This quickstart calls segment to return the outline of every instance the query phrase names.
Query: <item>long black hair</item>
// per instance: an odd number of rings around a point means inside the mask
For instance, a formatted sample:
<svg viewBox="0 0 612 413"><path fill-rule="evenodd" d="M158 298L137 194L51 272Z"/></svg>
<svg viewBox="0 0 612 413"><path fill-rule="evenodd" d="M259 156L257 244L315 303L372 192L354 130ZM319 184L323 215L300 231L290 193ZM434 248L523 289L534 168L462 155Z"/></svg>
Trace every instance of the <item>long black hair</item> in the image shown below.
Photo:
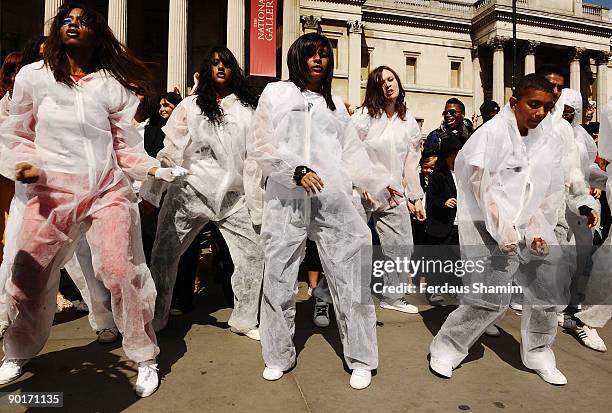
<svg viewBox="0 0 612 413"><path fill-rule="evenodd" d="M321 81L319 92L324 98L330 110L335 111L336 107L333 101L331 89L333 77L334 59L333 49L331 43L327 37L321 34L315 33L308 33L299 37L290 47L287 54L287 61L289 72L289 80L295 84L301 90L305 90L308 82L309 76L307 61L310 57L314 56L320 48L326 48L328 53L329 61L325 78Z"/></svg>
<svg viewBox="0 0 612 413"><path fill-rule="evenodd" d="M370 116L374 118L378 118L381 117L386 108L388 100L383 89L384 80L382 75L384 70L386 70L393 74L398 84L399 93L395 103L395 107L394 109L400 119L405 120L407 109L405 102L405 91L398 75L393 69L387 66L379 66L369 74L367 83L365 99L362 106L366 107Z"/></svg>
<svg viewBox="0 0 612 413"><path fill-rule="evenodd" d="M203 61L199 70L199 78L198 85L195 90L195 95L197 95L196 103L212 123L218 125L222 123L223 119L223 113L217 101L215 87L212 77L212 64L215 53L217 53L219 58L225 67L231 70L230 86L229 87L231 93L235 94L243 105L255 109L258 102L258 97L249 86L241 68L232 52L226 46L215 46L208 51Z"/></svg>
<svg viewBox="0 0 612 413"><path fill-rule="evenodd" d="M56 80L71 87L76 85L71 76L66 50L62 42L60 32L63 25L63 21L73 9L81 9L83 13L83 19L93 34L93 51L90 69L95 71L102 70L106 71L126 88L139 94L148 95L154 93L152 89L152 75L143 62L135 57L125 46L118 41L110 29L104 16L94 10L76 2L67 2L60 7L57 14L53 19L49 35L44 44L43 56L45 63L53 73Z"/></svg>

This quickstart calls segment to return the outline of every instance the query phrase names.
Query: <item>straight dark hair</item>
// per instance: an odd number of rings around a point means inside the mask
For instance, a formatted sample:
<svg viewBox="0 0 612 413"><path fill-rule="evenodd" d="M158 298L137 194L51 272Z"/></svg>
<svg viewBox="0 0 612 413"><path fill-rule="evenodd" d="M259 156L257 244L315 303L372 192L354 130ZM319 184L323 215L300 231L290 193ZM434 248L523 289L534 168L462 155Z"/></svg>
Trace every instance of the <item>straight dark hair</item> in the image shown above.
<svg viewBox="0 0 612 413"><path fill-rule="evenodd" d="M397 81L399 90L399 94L395 103L395 107L394 109L400 119L405 120L407 109L405 102L405 92L400 79L396 72L388 66L379 66L369 74L367 83L365 99L362 106L366 107L370 116L376 118L380 118L385 111L388 100L384 93L383 86L384 82L383 75L384 70L391 72Z"/></svg>
<svg viewBox="0 0 612 413"><path fill-rule="evenodd" d="M318 91L324 98L329 109L335 111L337 106L333 103L331 88L333 78L334 58L333 49L330 41L326 36L316 33L308 33L299 37L290 47L287 54L287 63L289 71L289 80L295 84L301 91L305 90L309 79L309 74L307 60L316 54L319 49L323 48L327 49L329 60L325 76L321 83Z"/></svg>
<svg viewBox="0 0 612 413"><path fill-rule="evenodd" d="M44 44L43 57L46 65L53 73L56 80L70 87L77 86L71 76L70 69L65 47L62 42L60 32L63 25L63 20L75 9L82 9L83 17L93 34L93 51L90 71L106 71L125 87L138 94L146 95L153 94L152 84L153 78L145 63L138 59L122 44L116 38L109 27L104 17L99 13L77 2L67 2L60 7L57 14L52 21L49 35Z"/></svg>
<svg viewBox="0 0 612 413"><path fill-rule="evenodd" d="M250 87L233 53L226 46L215 46L208 51L199 69L199 81L194 93L197 97L196 102L202 112L213 124L220 125L223 120L223 113L217 101L215 88L212 76L212 68L213 58L216 52L225 67L231 70L230 86L229 86L231 93L235 94L243 105L255 109L258 102L258 96Z"/></svg>

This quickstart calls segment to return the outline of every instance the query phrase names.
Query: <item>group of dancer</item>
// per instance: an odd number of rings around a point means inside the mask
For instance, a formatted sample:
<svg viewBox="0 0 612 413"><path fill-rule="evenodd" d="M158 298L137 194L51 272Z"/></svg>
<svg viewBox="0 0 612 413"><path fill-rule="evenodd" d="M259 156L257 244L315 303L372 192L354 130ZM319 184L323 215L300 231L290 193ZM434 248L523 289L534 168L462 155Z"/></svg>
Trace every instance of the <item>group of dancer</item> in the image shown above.
<svg viewBox="0 0 612 413"><path fill-rule="evenodd" d="M88 294L90 317L105 308L111 325L121 333L126 356L138 364L137 395L149 396L159 387L156 358L159 352L155 333L167 326L179 260L205 225L214 222L226 242L235 268L231 281L235 305L228 323L233 332L261 341L265 380L278 380L295 365L295 290L308 239L315 243L325 276L314 294L333 305L353 389L367 388L378 363L375 309L371 291L372 243L371 220L386 258L411 257L414 249L410 215L422 222L426 216L419 174L421 131L406 107L404 89L396 72L385 65L370 72L364 104L350 116L342 99L332 95L334 56L330 40L316 32L301 36L288 50L289 80L268 84L259 97L251 91L234 55L225 47L214 47L202 64L194 94L177 103L162 130L166 138L155 158L144 152L147 144L132 123L139 105L138 95L149 94L151 78L146 66L117 41L101 15L77 3L67 2L58 11L42 49L42 60L20 67L9 95L8 115L0 125L0 174L15 181L16 194L11 205L0 282L0 309L9 325L4 336L4 361L0 369L0 385L19 378L25 364L41 351L51 331L61 268L86 274L85 289L105 290L108 294ZM561 209L574 233L585 232L598 220L597 206L591 201L586 174L591 168L592 147L582 164L575 130L561 115L567 102L554 82L558 73L525 75L502 112L476 131L461 148L442 139L458 198L445 206L456 210L461 242L476 256L488 258L484 279L490 284L520 283L525 286L521 348L524 364L551 383L563 384L566 378L556 369L552 346L563 299L571 280L555 235ZM434 372L449 377L481 334L502 316L510 301L509 294L464 295L432 343L430 365ZM147 202L160 209L149 267L145 262L138 202ZM382 295L381 307L409 313L419 311L400 292ZM410 274L391 270L384 275L384 286L408 285Z"/></svg>

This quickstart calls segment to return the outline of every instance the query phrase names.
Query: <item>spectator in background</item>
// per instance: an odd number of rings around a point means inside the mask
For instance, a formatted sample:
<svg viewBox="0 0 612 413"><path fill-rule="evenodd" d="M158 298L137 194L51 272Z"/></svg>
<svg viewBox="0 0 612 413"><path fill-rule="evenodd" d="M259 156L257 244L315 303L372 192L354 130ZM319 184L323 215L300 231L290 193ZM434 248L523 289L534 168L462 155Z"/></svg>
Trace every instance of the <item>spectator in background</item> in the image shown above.
<svg viewBox="0 0 612 413"><path fill-rule="evenodd" d="M424 146L424 151L432 150L436 151L440 150L441 142L449 136L456 136L462 144L465 143L472 133L473 129L471 122L467 122L465 118L465 106L458 98L451 98L446 102L443 114L443 121L440 127L431 132L427 137Z"/></svg>
<svg viewBox="0 0 612 413"><path fill-rule="evenodd" d="M500 112L500 106L494 101L490 100L484 102L480 107L481 116L483 120L483 124L491 119Z"/></svg>

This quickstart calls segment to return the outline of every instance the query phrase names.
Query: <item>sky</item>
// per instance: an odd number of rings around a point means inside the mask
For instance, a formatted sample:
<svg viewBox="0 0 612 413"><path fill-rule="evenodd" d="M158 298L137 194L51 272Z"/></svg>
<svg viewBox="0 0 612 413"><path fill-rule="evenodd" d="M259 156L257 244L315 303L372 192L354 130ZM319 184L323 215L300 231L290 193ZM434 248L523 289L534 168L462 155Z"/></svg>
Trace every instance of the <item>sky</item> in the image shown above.
<svg viewBox="0 0 612 413"><path fill-rule="evenodd" d="M610 7L612 7L612 0L587 0L583 2L586 3L593 4L604 5Z"/></svg>

